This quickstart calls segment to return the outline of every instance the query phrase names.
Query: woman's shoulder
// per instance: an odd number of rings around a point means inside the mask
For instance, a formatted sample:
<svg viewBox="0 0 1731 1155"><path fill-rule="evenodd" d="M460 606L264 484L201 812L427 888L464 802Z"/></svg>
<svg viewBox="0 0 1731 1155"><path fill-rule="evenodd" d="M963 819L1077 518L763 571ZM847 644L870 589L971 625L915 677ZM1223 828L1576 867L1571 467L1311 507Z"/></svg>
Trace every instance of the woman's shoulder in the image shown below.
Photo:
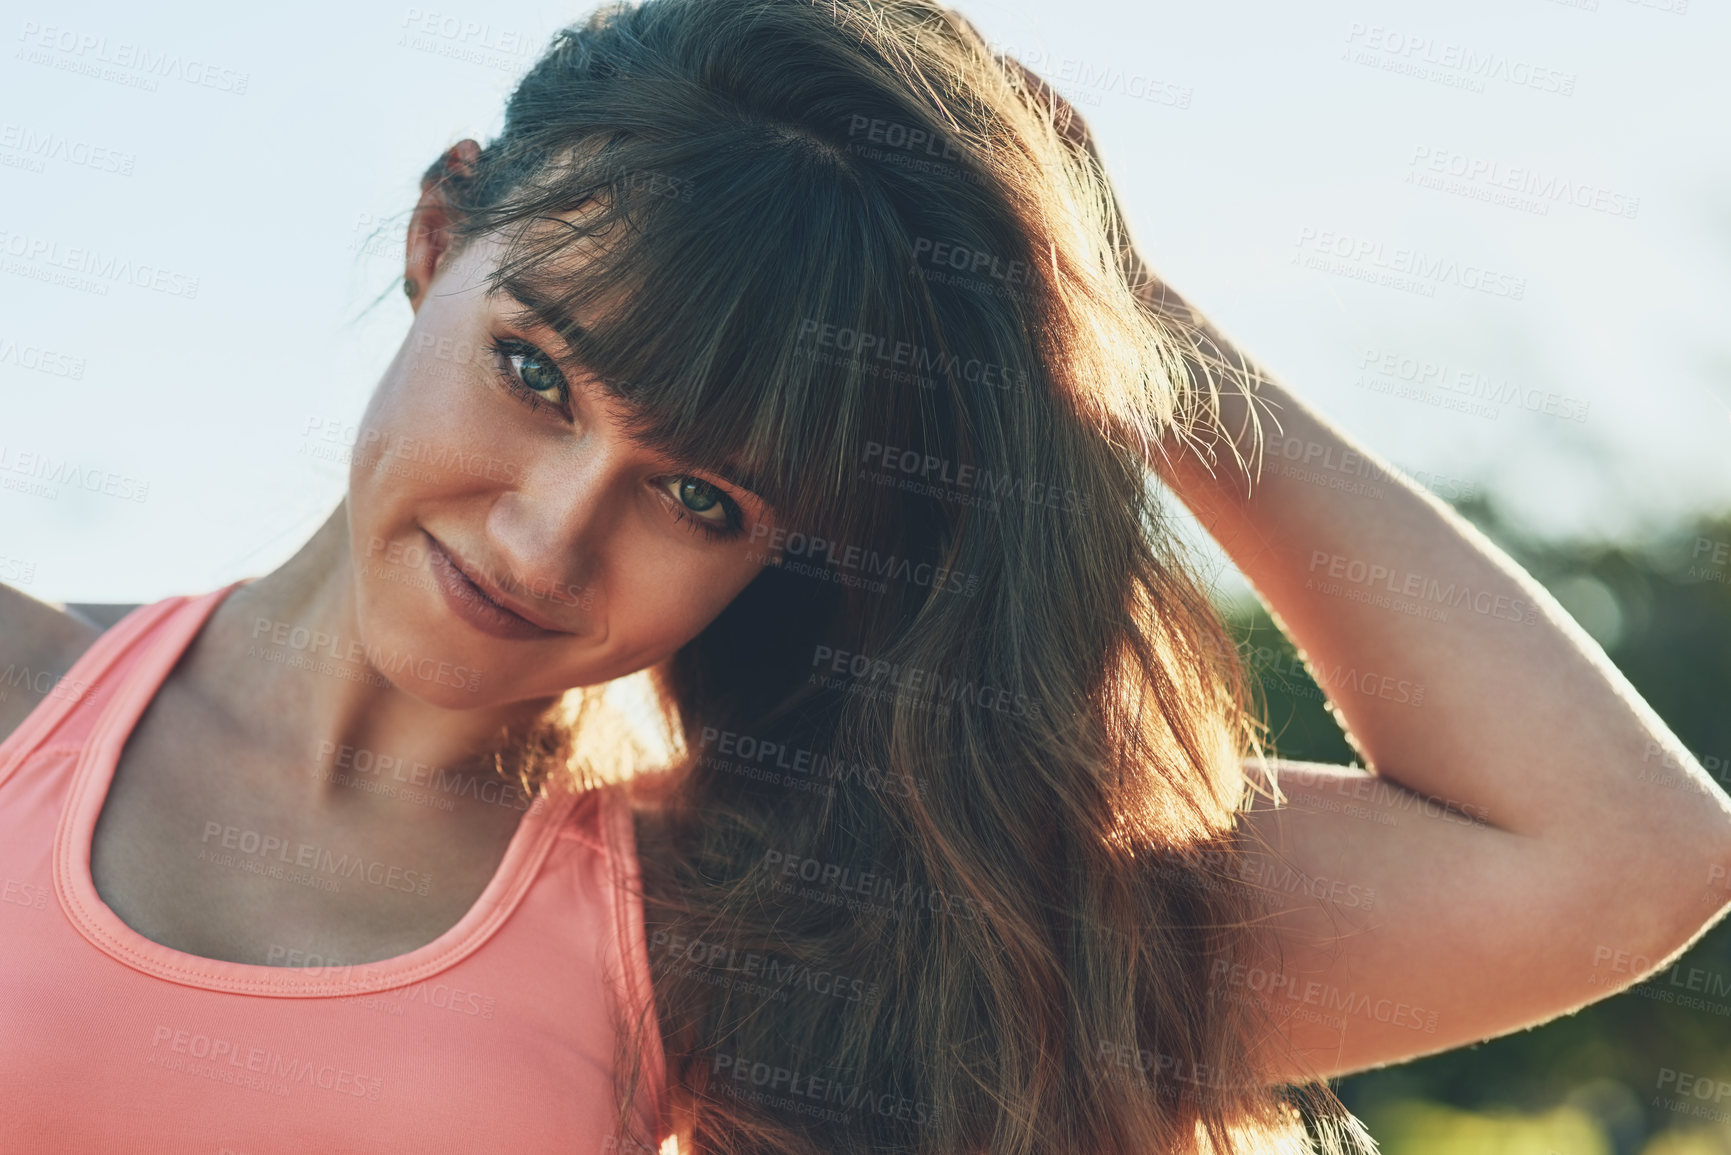
<svg viewBox="0 0 1731 1155"><path fill-rule="evenodd" d="M24 662L45 663L60 662L69 667L115 619L102 612L122 607L91 606L97 615L82 612L86 607L54 604L37 599L10 585L0 582L0 667Z"/></svg>
<svg viewBox="0 0 1731 1155"><path fill-rule="evenodd" d="M99 636L133 606L61 606L42 601L0 582L0 742L10 735L24 720Z"/></svg>

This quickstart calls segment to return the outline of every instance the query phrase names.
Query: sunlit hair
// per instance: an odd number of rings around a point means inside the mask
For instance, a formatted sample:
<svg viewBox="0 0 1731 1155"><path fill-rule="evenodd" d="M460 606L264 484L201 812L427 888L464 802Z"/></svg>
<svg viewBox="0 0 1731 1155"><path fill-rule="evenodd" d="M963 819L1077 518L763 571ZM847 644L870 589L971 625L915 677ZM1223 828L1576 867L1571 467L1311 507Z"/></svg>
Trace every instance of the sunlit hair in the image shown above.
<svg viewBox="0 0 1731 1155"><path fill-rule="evenodd" d="M761 543L766 568L701 634L653 672L674 754L671 772L552 756L554 765L661 784L637 817L658 1021L630 1025L618 1066L623 1134L647 1030L662 1032L676 1097L695 1114L684 1150L708 1153L1109 1153L1347 1150L1363 1134L1324 1087L1267 1088L1252 1063L1252 1044L1272 1029L1258 1011L1209 983L1217 962L1250 959L1260 907L1237 880L1234 814L1248 792L1241 759L1263 753L1236 648L1182 554L1144 455L1167 432L1202 428L1219 397L1185 376L1178 335L1132 293L1120 263L1123 227L1096 163L1060 136L1026 82L955 18L928 0L652 0L604 10L559 36L511 97L504 127L468 176L434 166L463 240L497 234L508 246L492 280L556 319L580 360L634 412L637 437L694 465L737 464L794 534ZM727 736L823 769L807 773L720 753ZM567 710L542 754L603 734ZM875 996L850 998L786 976L821 973L858 981ZM728 1077L743 1064L803 1081L807 1093ZM774 960L755 980L740 974L745 957Z"/></svg>

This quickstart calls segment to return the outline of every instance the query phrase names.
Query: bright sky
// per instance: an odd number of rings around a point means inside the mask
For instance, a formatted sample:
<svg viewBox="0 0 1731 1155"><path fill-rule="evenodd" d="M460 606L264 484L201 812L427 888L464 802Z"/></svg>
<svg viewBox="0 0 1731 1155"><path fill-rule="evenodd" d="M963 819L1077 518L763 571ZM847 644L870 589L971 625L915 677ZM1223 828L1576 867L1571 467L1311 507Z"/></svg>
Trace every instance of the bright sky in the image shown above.
<svg viewBox="0 0 1731 1155"><path fill-rule="evenodd" d="M1484 485L1535 528L1566 535L1632 535L1731 501L1731 156L1723 121L1731 102L1731 12L1705 0L1458 0L1454 3L1107 0L1006 0L962 9L987 36L1057 82L1092 125L1147 259L1255 354L1376 450L1444 490ZM449 143L496 130L507 91L553 30L589 9L502 0L426 8L368 0L277 5L29 1L7 6L0 102L0 578L50 600L143 602L269 571L300 544L341 496L345 474L307 430L355 421L410 318L391 281L400 270L401 234L388 221L411 206L419 173ZM38 476L41 461L70 462L95 491Z"/></svg>

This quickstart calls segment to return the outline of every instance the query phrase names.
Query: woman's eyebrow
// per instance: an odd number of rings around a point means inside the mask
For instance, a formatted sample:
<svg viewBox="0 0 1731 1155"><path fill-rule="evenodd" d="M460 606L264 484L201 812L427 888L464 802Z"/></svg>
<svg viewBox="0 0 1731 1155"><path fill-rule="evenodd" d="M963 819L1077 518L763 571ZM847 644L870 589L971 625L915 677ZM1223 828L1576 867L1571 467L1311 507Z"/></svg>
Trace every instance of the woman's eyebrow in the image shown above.
<svg viewBox="0 0 1731 1155"><path fill-rule="evenodd" d="M550 300L543 296L531 285L521 278L507 278L496 288L489 291L489 296L501 293L546 327L558 335L565 346L564 359L576 364L583 364L576 351L587 346L590 336L589 330L570 316L560 311Z"/></svg>

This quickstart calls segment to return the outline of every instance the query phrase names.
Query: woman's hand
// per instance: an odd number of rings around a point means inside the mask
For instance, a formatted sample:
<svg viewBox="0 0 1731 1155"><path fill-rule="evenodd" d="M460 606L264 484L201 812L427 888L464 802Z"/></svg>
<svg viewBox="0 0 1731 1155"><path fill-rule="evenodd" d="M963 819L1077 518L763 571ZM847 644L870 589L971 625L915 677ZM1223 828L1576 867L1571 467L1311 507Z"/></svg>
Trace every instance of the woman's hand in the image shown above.
<svg viewBox="0 0 1731 1155"><path fill-rule="evenodd" d="M1049 83L1015 58L1002 53L992 52L992 56L1013 77L1019 77L1023 85L1033 93L1037 103L1048 110L1048 116L1060 138L1077 151L1087 155L1099 171L1102 182L1116 207L1119 203L1104 170L1094 139L1083 118ZM1126 245L1121 255L1130 285L1140 288L1146 280L1158 283L1158 278L1129 241L1125 233ZM949 10L951 16L990 52L990 44L959 11ZM1168 295L1176 301L1176 294L1159 284L1157 295Z"/></svg>

